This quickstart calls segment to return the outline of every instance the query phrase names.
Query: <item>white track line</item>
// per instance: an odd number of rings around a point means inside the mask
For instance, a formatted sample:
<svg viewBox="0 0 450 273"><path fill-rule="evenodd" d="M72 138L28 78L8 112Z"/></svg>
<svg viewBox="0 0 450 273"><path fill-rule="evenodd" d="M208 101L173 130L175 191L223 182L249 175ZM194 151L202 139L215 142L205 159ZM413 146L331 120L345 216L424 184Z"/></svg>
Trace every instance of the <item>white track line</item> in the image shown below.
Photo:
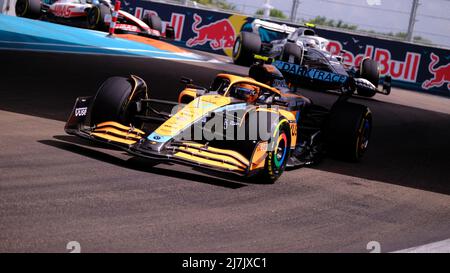
<svg viewBox="0 0 450 273"><path fill-rule="evenodd" d="M393 253L450 253L450 239L449 239L441 241L432 243L420 246L410 248L396 251L392 252Z"/></svg>

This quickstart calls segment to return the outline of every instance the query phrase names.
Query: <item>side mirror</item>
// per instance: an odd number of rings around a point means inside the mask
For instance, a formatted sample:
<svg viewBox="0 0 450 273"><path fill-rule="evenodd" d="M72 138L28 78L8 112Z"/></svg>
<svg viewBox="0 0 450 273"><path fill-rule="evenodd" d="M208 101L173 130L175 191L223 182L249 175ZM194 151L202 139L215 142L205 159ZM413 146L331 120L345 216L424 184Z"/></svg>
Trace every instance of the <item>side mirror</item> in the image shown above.
<svg viewBox="0 0 450 273"><path fill-rule="evenodd" d="M197 95L202 95L208 92L208 89L204 88L204 87L193 84L193 80L189 78L185 77L182 77L180 81L180 83L181 83L185 84L187 88L197 89Z"/></svg>

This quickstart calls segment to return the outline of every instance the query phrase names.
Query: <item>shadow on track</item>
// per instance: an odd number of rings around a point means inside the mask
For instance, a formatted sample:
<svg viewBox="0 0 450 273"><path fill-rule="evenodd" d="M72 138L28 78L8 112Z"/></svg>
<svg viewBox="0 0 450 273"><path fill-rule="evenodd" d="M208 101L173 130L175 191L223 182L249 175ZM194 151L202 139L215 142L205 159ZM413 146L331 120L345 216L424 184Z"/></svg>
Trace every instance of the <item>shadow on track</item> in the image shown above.
<svg viewBox="0 0 450 273"><path fill-rule="evenodd" d="M103 152L93 149L99 145L93 145L92 148L84 147L76 144L85 145L90 142L83 143L83 141L79 141L78 137L68 136L65 141L51 140L41 140L37 142L77 154L112 164L116 166L130 169L143 172L177 178L180 179L188 179L197 182L233 189L241 188L248 185L218 178L201 175L174 170L170 170L156 167L159 163L137 157L130 157L129 159L125 160Z"/></svg>

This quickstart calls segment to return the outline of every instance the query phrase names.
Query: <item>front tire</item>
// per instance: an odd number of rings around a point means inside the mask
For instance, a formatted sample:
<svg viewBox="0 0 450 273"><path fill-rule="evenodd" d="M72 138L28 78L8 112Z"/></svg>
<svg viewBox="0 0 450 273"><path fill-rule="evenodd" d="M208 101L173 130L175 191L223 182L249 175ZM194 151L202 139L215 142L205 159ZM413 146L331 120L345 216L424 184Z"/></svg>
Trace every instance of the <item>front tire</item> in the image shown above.
<svg viewBox="0 0 450 273"><path fill-rule="evenodd" d="M250 32L241 32L236 38L233 48L232 57L234 63L245 66L249 66L253 63L254 55L259 53L261 49L261 40L258 34Z"/></svg>
<svg viewBox="0 0 450 273"><path fill-rule="evenodd" d="M138 111L135 101L148 97L147 92L147 88L143 80L135 76L128 77L130 78L120 77L112 77L107 79L98 90L93 102L91 117L91 124L96 125L103 122L110 121L115 121L127 126L132 124L136 127L140 127L142 125L134 118Z"/></svg>
<svg viewBox="0 0 450 273"><path fill-rule="evenodd" d="M41 4L40 0L17 0L15 7L15 11L17 16L32 19L36 19L40 17L41 15Z"/></svg>
<svg viewBox="0 0 450 273"><path fill-rule="evenodd" d="M346 102L337 102L331 109L328 123L328 127L326 131L326 142L328 152L335 157L349 161L359 161L367 150L372 129L372 115L370 109L363 105Z"/></svg>
<svg viewBox="0 0 450 273"><path fill-rule="evenodd" d="M284 171L286 167L287 162L290 156L291 137L289 124L286 119L282 119L278 124L276 128L273 136L270 141L268 145L269 148L265 163L264 169L260 170L259 177L263 182L273 184L279 178Z"/></svg>
<svg viewBox="0 0 450 273"><path fill-rule="evenodd" d="M365 79L372 83L376 88L378 87L379 79L379 74L378 63L371 59L367 58L362 61L360 69L360 77ZM368 97L372 97L376 94L376 90L369 89L365 88L360 88L362 89L357 89L357 94L363 96Z"/></svg>

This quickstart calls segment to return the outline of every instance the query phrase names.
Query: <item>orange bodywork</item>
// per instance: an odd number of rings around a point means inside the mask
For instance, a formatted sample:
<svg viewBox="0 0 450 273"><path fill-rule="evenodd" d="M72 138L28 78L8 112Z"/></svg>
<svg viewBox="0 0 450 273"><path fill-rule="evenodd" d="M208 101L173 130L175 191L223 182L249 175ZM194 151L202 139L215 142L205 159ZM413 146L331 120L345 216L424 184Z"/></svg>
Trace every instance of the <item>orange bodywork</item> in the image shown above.
<svg viewBox="0 0 450 273"><path fill-rule="evenodd" d="M178 103L182 104L183 103L189 102L195 99L197 95L197 91L194 89L190 88L186 88L181 92L180 93L178 97Z"/></svg>
<svg viewBox="0 0 450 273"><path fill-rule="evenodd" d="M288 97L301 97L300 95L294 94L290 94L282 93L276 88L257 81L252 78L248 77L244 77L230 74L221 73L216 76L217 77L228 79L230 82L228 89L224 93L223 97L229 97L229 93L230 87L239 84L252 84L259 87L264 89L269 90L281 96ZM270 108L258 108L257 111L268 111L278 113L289 121L290 125L291 133L291 148L295 148L297 137L297 130L296 117L297 111L288 111L283 109L279 109L275 110ZM186 88L179 94L178 101L180 104L187 98L189 98L188 102L189 101L193 100L197 97L197 93L196 89L190 88Z"/></svg>

